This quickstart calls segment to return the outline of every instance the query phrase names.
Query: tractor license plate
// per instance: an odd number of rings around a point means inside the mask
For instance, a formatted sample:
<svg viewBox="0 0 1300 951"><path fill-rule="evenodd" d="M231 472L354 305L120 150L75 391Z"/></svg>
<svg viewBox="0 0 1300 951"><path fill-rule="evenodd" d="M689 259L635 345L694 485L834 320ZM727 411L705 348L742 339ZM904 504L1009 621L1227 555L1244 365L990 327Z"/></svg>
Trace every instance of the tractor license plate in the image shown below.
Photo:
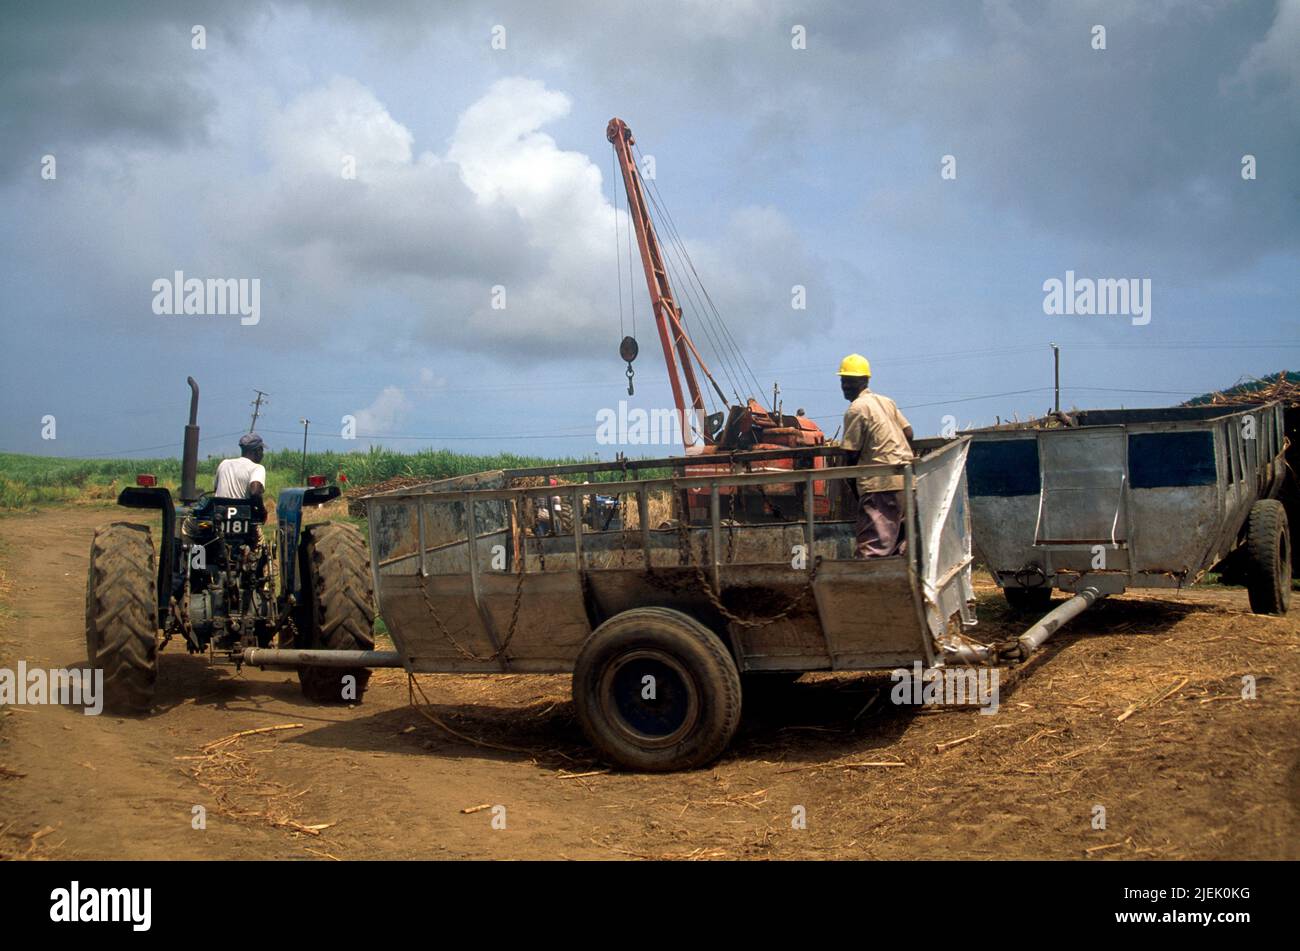
<svg viewBox="0 0 1300 951"><path fill-rule="evenodd" d="M225 534L234 534L239 535L246 534L250 531L252 524L251 506L245 505L227 505L220 508L219 521Z"/></svg>

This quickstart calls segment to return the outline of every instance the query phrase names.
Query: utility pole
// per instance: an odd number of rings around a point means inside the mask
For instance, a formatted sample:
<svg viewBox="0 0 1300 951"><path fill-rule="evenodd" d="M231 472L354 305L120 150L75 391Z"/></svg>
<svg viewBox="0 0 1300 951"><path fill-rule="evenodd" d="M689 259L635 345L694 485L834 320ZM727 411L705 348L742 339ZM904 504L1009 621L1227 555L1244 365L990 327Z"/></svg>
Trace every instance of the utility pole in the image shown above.
<svg viewBox="0 0 1300 951"><path fill-rule="evenodd" d="M263 399L269 395L259 390L255 390L257 397L253 404L253 412L249 430L250 433L254 431L260 414L260 409L264 402L270 402Z"/></svg>
<svg viewBox="0 0 1300 951"><path fill-rule="evenodd" d="M1053 352L1054 364L1055 413L1060 413L1060 369L1059 360L1060 348L1054 343L1050 344Z"/></svg>
<svg viewBox="0 0 1300 951"><path fill-rule="evenodd" d="M300 485L306 485L307 473L307 447L308 429L310 420L306 418L300 418L300 422L304 427L304 435L302 457L302 469Z"/></svg>

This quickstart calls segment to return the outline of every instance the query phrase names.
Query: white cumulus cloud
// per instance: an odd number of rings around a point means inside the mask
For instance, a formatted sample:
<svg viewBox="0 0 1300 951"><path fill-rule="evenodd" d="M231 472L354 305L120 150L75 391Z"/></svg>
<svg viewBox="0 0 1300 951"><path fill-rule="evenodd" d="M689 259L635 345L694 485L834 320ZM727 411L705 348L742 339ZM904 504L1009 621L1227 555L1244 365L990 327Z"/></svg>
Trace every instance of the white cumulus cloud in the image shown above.
<svg viewBox="0 0 1300 951"><path fill-rule="evenodd" d="M537 80L516 77L498 80L462 112L445 152L414 150L415 137L363 84L340 77L300 95L278 112L266 139L273 166L263 186L265 199L257 232L280 260L292 263L300 282L334 299L349 295L363 305L366 294L397 291L406 302L407 321L384 328L391 337L408 333L418 341L480 353L584 356L617 344L615 215L606 180L591 156L561 147L543 128L569 114L571 98ZM715 301L745 314L749 330L767 326L789 298L785 272L802 257L799 237L776 210L741 210L719 245L694 240L690 249L709 262L703 277L716 281ZM345 157L355 158L355 179L340 174ZM620 227L626 227L626 212L618 212ZM644 286L635 290L646 307ZM793 276L808 280L808 267ZM732 328L743 339L747 327Z"/></svg>
<svg viewBox="0 0 1300 951"><path fill-rule="evenodd" d="M368 436L389 434L401 423L412 408L411 402L399 387L387 386L380 392L369 406L355 413L357 435L363 438Z"/></svg>

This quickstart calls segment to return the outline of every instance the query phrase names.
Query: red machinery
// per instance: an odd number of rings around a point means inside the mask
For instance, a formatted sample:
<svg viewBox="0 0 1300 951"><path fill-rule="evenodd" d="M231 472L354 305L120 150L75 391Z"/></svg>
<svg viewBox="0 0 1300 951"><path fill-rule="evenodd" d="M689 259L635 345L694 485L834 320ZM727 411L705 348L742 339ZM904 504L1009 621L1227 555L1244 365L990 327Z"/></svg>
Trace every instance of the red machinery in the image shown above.
<svg viewBox="0 0 1300 951"><path fill-rule="evenodd" d="M753 450L811 447L824 445L825 435L816 423L802 414L791 416L767 410L753 397L732 404L714 378L684 326L682 309L673 293L668 274L669 266L650 216L641 177L631 154L635 140L625 121L615 117L607 124L607 139L612 143L626 191L630 218L636 233L649 294L683 436L684 448L691 461L684 469L689 476L734 472L733 459L708 464L698 456ZM753 498L729 498L731 514L751 517L788 517L803 488L799 482L768 487ZM825 459L818 455L798 453L747 464L752 469L790 469L825 468ZM719 398L726 411L706 416L704 397L696 371L697 367ZM691 517L707 516L707 490L692 489L687 493ZM815 482L814 501L816 514L825 515L831 509L824 482ZM629 363L637 348L627 337L622 353Z"/></svg>

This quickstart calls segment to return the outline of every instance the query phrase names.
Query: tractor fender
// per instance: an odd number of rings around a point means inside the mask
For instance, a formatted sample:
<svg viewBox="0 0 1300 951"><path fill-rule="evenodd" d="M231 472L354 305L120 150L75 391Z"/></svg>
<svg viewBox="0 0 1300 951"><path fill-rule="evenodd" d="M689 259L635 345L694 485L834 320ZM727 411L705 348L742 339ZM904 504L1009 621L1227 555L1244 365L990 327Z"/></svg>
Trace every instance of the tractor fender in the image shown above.
<svg viewBox="0 0 1300 951"><path fill-rule="evenodd" d="M160 555L158 562L157 595L160 619L166 617L172 590L175 544L175 507L170 491L164 487L129 486L121 490L116 503L122 507L158 509L162 514L162 530L159 543Z"/></svg>
<svg viewBox="0 0 1300 951"><path fill-rule="evenodd" d="M276 512L279 540L277 561L280 579L280 598L282 602L291 595L297 597L301 590L301 579L298 572L299 563L298 554L302 539L302 519L304 507L324 504L340 496L339 487L332 485L316 487L295 487L281 490L277 500Z"/></svg>

